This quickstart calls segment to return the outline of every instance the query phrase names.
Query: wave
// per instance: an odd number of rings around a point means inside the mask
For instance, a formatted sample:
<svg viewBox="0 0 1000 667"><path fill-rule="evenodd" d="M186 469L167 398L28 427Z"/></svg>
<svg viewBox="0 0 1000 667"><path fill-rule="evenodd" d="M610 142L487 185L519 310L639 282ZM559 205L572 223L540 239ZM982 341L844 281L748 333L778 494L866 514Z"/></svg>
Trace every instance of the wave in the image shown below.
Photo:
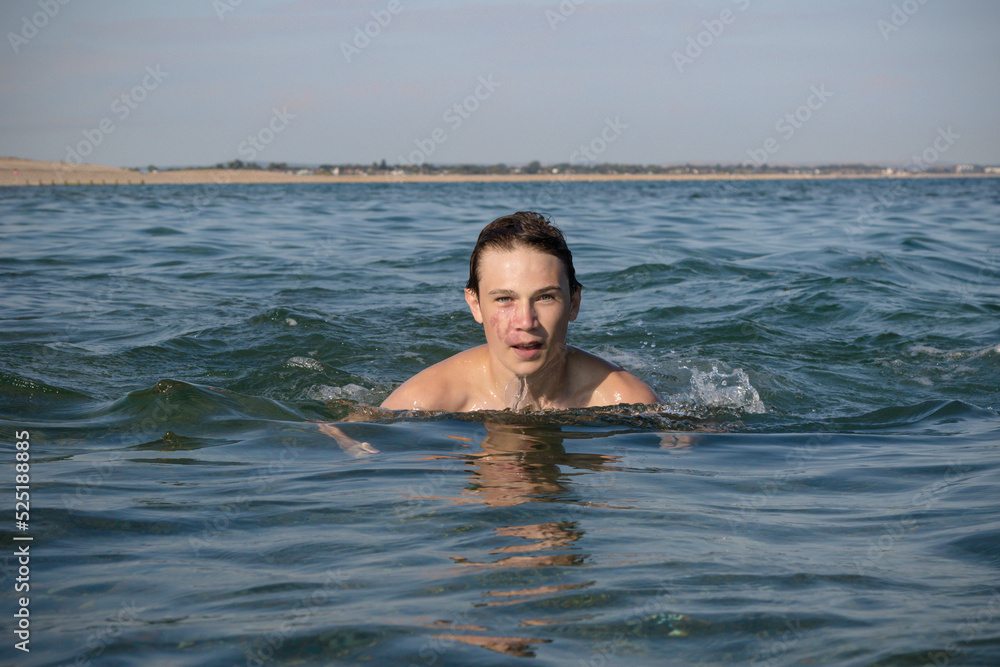
<svg viewBox="0 0 1000 667"><path fill-rule="evenodd" d="M113 401L101 401L75 391L8 374L0 374L0 402L6 414L17 414L49 428L56 442L127 443L158 441L196 432L199 438L225 437L258 429L280 428L311 421L342 421L359 412L372 422L452 420L557 427L613 427L644 431L726 431L764 433L797 433L806 432L941 435L973 434L1000 430L1000 416L994 410L955 400L932 400L909 405L895 405L868 412L817 421L809 415L786 414L767 409L743 369L726 372L715 366L707 372L692 367L688 389L665 396L659 405L608 406L592 408L530 412L488 411L469 413L394 413L372 410L383 390L349 382L341 386L315 385L301 397L271 398L167 378ZM38 407L33 411L24 410L28 403ZM288 364L299 367L294 357Z"/></svg>
<svg viewBox="0 0 1000 667"><path fill-rule="evenodd" d="M0 371L0 414L29 418L41 415L65 415L79 409L81 405L90 401L90 397L75 390L46 383L40 380L28 378L17 374Z"/></svg>
<svg viewBox="0 0 1000 667"><path fill-rule="evenodd" d="M979 407L957 400L933 400L911 405L887 407L856 416L831 419L828 423L841 432L861 431L866 432L889 431L902 434L941 435L966 434L1000 429L1000 416L993 410Z"/></svg>

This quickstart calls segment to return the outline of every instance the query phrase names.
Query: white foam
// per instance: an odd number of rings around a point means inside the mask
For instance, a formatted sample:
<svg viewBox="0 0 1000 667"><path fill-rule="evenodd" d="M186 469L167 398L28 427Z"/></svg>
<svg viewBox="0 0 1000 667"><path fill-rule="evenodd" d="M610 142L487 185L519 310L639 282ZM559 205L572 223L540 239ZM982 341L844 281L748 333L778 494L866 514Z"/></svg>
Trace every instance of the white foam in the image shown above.
<svg viewBox="0 0 1000 667"><path fill-rule="evenodd" d="M314 400L324 401L347 400L358 402L370 402L372 397L371 391L359 385L353 383L349 383L340 387L321 385L314 386L309 393L309 397Z"/></svg>
<svg viewBox="0 0 1000 667"><path fill-rule="evenodd" d="M293 357L286 362L289 366L309 369L318 371L323 370L323 365L317 360L306 357Z"/></svg>
<svg viewBox="0 0 1000 667"><path fill-rule="evenodd" d="M991 345L981 349L971 348L961 348L949 351L929 346L919 344L915 344L910 346L907 350L910 356L924 355L942 357L949 360L969 360L976 359L991 354L1000 354L1000 345L995 346Z"/></svg>

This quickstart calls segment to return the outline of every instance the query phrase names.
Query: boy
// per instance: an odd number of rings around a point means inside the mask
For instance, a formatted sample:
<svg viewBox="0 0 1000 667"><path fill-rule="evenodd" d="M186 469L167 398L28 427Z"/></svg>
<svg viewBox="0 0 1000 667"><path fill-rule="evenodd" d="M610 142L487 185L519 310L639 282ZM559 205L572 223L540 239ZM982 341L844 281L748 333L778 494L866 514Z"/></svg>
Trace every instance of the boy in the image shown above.
<svg viewBox="0 0 1000 667"><path fill-rule="evenodd" d="M464 296L475 320L483 325L487 344L461 352L418 373L395 390L380 406L385 409L460 412L479 410L517 410L562 409L636 403L650 404L659 402L655 393L637 377L616 365L566 344L568 323L576 319L580 306L582 286L576 279L572 258L561 231L539 213L519 212L496 219L482 230L470 259L470 274Z"/></svg>

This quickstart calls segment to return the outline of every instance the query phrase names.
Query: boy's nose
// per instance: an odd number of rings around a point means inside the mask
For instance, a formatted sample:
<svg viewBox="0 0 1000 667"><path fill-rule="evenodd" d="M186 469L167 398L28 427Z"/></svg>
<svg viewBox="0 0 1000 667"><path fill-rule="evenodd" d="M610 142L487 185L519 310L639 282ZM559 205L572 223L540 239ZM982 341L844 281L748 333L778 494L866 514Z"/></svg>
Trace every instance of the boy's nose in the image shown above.
<svg viewBox="0 0 1000 667"><path fill-rule="evenodd" d="M515 325L518 329L529 330L535 327L537 321L535 315L534 309L530 303L526 303L518 306L515 316Z"/></svg>

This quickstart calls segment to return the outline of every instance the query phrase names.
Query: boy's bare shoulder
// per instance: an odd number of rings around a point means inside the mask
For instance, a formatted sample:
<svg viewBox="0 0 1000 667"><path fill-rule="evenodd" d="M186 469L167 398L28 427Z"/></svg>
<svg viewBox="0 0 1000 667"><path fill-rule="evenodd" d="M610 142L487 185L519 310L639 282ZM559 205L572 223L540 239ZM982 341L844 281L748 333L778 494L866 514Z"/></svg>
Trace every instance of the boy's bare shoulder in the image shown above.
<svg viewBox="0 0 1000 667"><path fill-rule="evenodd" d="M624 404L659 404L659 399L649 386L630 372L619 366L596 355L571 347L581 387L590 395L582 401L589 407Z"/></svg>
<svg viewBox="0 0 1000 667"><path fill-rule="evenodd" d="M598 402L592 402L591 405L617 405L622 403L631 404L656 404L660 402L658 397L654 391L640 379L627 370L618 367L615 371L611 372L595 391L593 396Z"/></svg>
<svg viewBox="0 0 1000 667"><path fill-rule="evenodd" d="M482 366L482 346L458 353L419 372L401 385L381 403L382 408L393 410L418 410L456 412L464 410L472 389L472 380L475 376L475 369Z"/></svg>

